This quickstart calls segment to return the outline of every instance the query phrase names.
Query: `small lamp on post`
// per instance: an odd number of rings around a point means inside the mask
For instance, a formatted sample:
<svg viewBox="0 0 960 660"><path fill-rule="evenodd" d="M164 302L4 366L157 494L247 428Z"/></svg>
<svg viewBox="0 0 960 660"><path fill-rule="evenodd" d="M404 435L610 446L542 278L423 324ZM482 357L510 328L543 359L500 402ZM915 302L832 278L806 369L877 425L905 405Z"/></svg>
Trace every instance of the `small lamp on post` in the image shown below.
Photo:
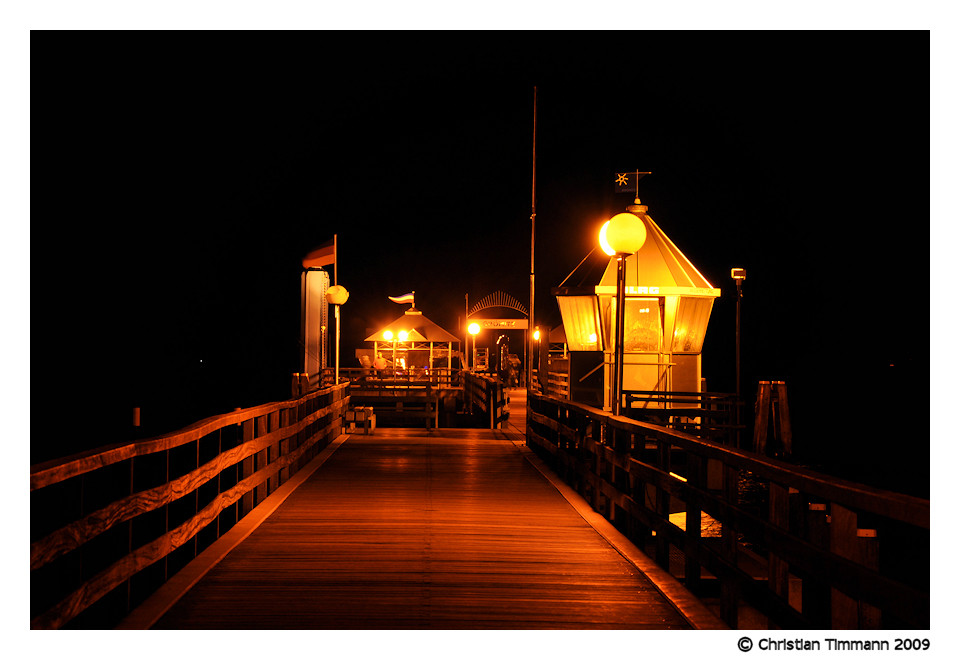
<svg viewBox="0 0 960 660"><path fill-rule="evenodd" d="M472 365L470 369L472 372L475 367L476 357L475 353L476 349L476 336L480 331L480 325L475 322L469 324L468 329L469 334L473 337L473 349L471 352L471 356L469 356L469 360Z"/></svg>
<svg viewBox="0 0 960 660"><path fill-rule="evenodd" d="M339 368L340 346L340 306L348 300L349 293L343 286L335 285L328 289L325 295L328 303L335 306L336 333L335 338L335 384L339 384Z"/></svg>
<svg viewBox="0 0 960 660"><path fill-rule="evenodd" d="M617 257L617 285L615 342L614 346L613 391L612 411L614 415L620 415L621 409L623 369L623 354L625 287L625 258L637 252L643 245L646 239L646 227L641 217L634 213L624 212L614 216L603 225L599 234L600 246L607 255ZM639 206L638 209L641 214L646 210L646 206Z"/></svg>
<svg viewBox="0 0 960 660"><path fill-rule="evenodd" d="M541 352L542 348L541 343L541 332L539 327L535 327L532 336L535 349L535 370L534 367L534 356L530 355L531 374L530 379L528 382L528 389L533 389L533 374L536 373L538 379L540 375L541 359Z"/></svg>

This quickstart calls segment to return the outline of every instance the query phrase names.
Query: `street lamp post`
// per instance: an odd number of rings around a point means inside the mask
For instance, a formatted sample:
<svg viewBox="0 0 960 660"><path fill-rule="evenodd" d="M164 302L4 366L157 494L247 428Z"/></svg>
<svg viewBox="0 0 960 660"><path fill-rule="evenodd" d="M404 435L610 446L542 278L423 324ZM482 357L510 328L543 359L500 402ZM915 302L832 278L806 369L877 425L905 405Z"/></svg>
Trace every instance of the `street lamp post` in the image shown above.
<svg viewBox="0 0 960 660"><path fill-rule="evenodd" d="M739 449L741 432L739 427L741 419L741 356L741 315L742 283L746 276L744 268L731 268L731 276L736 283L737 290L736 309L736 347L735 351L736 369L735 389L736 397L736 408L737 446Z"/></svg>
<svg viewBox="0 0 960 660"><path fill-rule="evenodd" d="M469 324L468 329L469 334L473 337L473 349L468 359L471 364L470 371L474 371L475 367L476 357L475 353L476 349L476 335L480 332L480 327L478 323L474 322Z"/></svg>
<svg viewBox="0 0 960 660"><path fill-rule="evenodd" d="M625 295L625 259L639 250L646 240L646 228L640 216L634 213L624 212L616 215L605 223L600 230L599 238L600 246L607 255L617 257L617 280L616 321L613 372L612 374L613 388L612 413L620 416L622 401L624 317ZM641 214L646 210L646 206L637 206L638 210Z"/></svg>
<svg viewBox="0 0 960 660"><path fill-rule="evenodd" d="M541 341L541 332L539 327L535 327L533 331L534 353L530 356L531 366L530 375L527 386L529 390L539 391L539 388L534 389L534 384L533 373L536 372L538 380L540 378L541 370L541 354L542 350ZM535 369L533 369L534 354L536 362Z"/></svg>
<svg viewBox="0 0 960 660"><path fill-rule="evenodd" d="M325 295L328 303L335 305L335 318L336 324L335 333L335 384L339 384L339 368L340 346L340 306L348 300L349 293L343 286L335 285L328 289Z"/></svg>

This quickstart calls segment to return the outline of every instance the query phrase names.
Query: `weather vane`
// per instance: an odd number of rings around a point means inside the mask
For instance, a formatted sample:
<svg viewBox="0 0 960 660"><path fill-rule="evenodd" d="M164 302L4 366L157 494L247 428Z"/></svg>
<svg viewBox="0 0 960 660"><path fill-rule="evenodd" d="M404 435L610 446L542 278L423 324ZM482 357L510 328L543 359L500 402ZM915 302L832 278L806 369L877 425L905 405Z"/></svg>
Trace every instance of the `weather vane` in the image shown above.
<svg viewBox="0 0 960 660"><path fill-rule="evenodd" d="M638 203L639 203L639 180L644 176L652 172L643 172L636 170L633 172L617 173L615 181L616 193L633 192Z"/></svg>

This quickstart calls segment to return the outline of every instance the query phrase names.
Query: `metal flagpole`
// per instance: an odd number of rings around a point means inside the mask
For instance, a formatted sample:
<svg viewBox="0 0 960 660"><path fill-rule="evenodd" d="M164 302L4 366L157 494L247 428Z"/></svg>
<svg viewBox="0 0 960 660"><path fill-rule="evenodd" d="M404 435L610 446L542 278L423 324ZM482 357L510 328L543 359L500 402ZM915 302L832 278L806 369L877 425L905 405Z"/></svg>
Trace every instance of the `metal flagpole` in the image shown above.
<svg viewBox="0 0 960 660"><path fill-rule="evenodd" d="M533 110L533 157L531 203L531 239L530 252L531 256L530 267L530 296L529 319L527 331L527 390L532 389L532 359L534 348L533 334L535 325L535 259L535 224L536 212L535 208L536 202L536 121L537 89L534 85Z"/></svg>
<svg viewBox="0 0 960 660"><path fill-rule="evenodd" d="M335 384L339 384L340 341L340 305L335 305L335 320L336 326L335 333ZM337 233L334 236L334 285L337 286L337 271L338 267L337 260Z"/></svg>

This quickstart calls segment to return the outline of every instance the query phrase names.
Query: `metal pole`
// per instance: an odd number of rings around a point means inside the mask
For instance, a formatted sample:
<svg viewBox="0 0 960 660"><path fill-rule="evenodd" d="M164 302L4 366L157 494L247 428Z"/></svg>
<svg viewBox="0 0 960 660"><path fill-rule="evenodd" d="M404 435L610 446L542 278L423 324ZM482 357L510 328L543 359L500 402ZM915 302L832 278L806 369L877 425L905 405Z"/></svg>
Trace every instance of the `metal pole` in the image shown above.
<svg viewBox="0 0 960 660"><path fill-rule="evenodd" d="M537 89L534 85L533 110L533 159L531 201L531 232L530 255L530 305L525 349L527 390L531 388L532 381L532 366L533 342L532 331L535 319L534 309L535 305L535 249L536 187L536 119Z"/></svg>
<svg viewBox="0 0 960 660"><path fill-rule="evenodd" d="M340 305L335 305L336 336L335 341L335 384L339 384L340 345Z"/></svg>
<svg viewBox="0 0 960 660"><path fill-rule="evenodd" d="M741 286L742 280L738 279L736 281L737 290L736 311L736 381L735 385L736 391L736 403L737 447L740 448L741 435L741 431L739 427L741 422L741 355L740 351L741 347L741 305L742 293Z"/></svg>
<svg viewBox="0 0 960 660"><path fill-rule="evenodd" d="M623 357L624 353L623 343L624 333L625 273L625 261L626 255L618 255L617 262L616 339L614 349L614 398L612 409L614 415L621 415Z"/></svg>

